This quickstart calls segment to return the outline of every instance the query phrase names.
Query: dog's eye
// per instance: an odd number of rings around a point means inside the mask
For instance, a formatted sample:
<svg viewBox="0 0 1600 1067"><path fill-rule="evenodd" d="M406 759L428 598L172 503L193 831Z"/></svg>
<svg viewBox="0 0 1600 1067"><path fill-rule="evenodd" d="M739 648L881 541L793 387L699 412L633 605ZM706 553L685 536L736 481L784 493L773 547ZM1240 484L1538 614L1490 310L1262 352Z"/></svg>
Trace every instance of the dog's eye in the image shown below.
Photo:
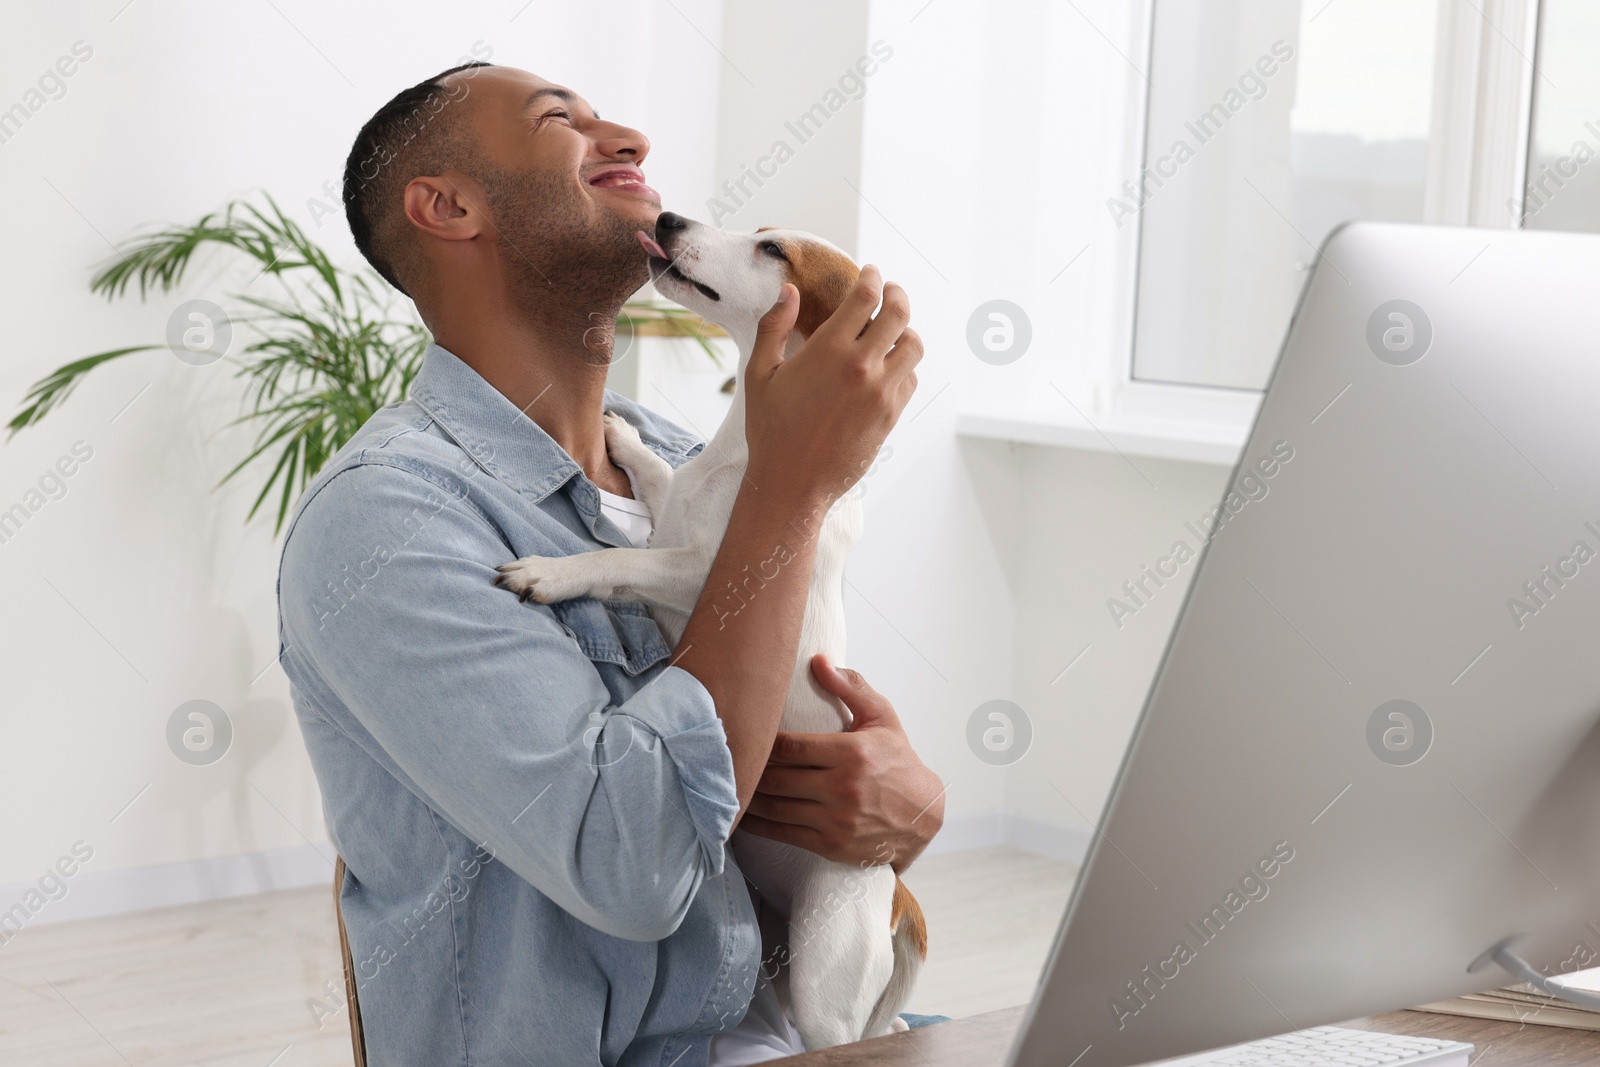
<svg viewBox="0 0 1600 1067"><path fill-rule="evenodd" d="M759 248L762 253L787 262L788 258L781 246L774 241L767 240L760 243Z"/></svg>

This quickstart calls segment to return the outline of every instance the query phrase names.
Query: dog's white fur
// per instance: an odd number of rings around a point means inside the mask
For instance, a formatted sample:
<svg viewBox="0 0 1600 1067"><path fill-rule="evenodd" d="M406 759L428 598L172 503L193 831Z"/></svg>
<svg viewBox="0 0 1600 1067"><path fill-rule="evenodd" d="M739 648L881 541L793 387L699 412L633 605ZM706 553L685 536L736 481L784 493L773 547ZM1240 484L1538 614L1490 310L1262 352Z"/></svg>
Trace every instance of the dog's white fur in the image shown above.
<svg viewBox="0 0 1600 1067"><path fill-rule="evenodd" d="M618 548L559 558L528 557L503 566L500 583L543 604L582 596L643 599L670 642L679 640L708 575L745 473L747 458L743 382L760 319L776 302L783 284L793 278L792 266L766 245L798 249L804 241L839 251L812 235L778 229L735 235L690 221L683 229L660 235L670 263L651 257L658 290L726 329L739 348L738 386L728 416L702 452L675 470L643 445L630 423L608 413L604 427L610 458L627 471L655 526L647 549ZM799 848L736 831L732 844L741 868L768 903L788 918L787 980L792 1017L808 1049L825 1047L905 1028L898 1016L923 958L907 919L891 929L898 879L888 865L861 867L833 862ZM812 580L781 727L788 731L830 732L848 728L850 713L815 681L808 663L820 651L839 664L845 652L842 588L845 559L863 529L860 493L854 488L835 502L820 525ZM759 561L751 561L756 580L739 593L759 596ZM796 329L787 341L790 354L805 340Z"/></svg>

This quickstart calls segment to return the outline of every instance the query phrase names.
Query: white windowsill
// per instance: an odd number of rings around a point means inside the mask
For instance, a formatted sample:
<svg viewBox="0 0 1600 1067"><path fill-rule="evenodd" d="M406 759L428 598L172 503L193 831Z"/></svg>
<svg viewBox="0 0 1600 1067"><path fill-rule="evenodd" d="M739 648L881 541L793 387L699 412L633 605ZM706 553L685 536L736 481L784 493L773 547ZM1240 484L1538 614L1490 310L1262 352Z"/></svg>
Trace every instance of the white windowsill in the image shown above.
<svg viewBox="0 0 1600 1067"><path fill-rule="evenodd" d="M1084 450L1109 452L1230 467L1237 463L1251 427L1245 422L1208 422L1132 414L1104 414L1087 421L1075 415L1062 419L1015 414L964 412L957 417L956 432L963 436Z"/></svg>

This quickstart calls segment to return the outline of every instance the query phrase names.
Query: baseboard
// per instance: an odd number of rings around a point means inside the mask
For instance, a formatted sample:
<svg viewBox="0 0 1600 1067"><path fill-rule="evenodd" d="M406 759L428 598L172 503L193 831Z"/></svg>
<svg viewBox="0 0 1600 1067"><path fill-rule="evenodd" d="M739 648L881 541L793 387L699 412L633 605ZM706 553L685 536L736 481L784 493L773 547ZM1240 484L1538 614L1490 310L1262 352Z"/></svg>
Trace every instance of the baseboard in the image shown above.
<svg viewBox="0 0 1600 1067"><path fill-rule="evenodd" d="M1004 844L1050 858L1069 861L1075 864L1082 864L1095 831L1085 826L1065 826L1041 821L1013 814L1007 814L1004 819Z"/></svg>
<svg viewBox="0 0 1600 1067"><path fill-rule="evenodd" d="M947 817L939 834L924 854L935 855L1005 845L1047 857L1081 864L1094 833L1091 828L1059 825L1008 813L986 812Z"/></svg>
<svg viewBox="0 0 1600 1067"><path fill-rule="evenodd" d="M54 900L47 899L27 917L24 927L205 901L318 884L332 885L332 845L322 852L307 844L247 854L178 862L121 870L97 871L86 868L65 879L65 893ZM20 904L32 890L36 902L42 894L38 879L0 885L0 912L13 917L6 927L15 925L16 905L27 911L27 904Z"/></svg>
<svg viewBox="0 0 1600 1067"><path fill-rule="evenodd" d="M1004 815L998 812L984 812L960 815L947 815L940 831L925 851L924 855L936 855L954 852L961 852L1005 844Z"/></svg>

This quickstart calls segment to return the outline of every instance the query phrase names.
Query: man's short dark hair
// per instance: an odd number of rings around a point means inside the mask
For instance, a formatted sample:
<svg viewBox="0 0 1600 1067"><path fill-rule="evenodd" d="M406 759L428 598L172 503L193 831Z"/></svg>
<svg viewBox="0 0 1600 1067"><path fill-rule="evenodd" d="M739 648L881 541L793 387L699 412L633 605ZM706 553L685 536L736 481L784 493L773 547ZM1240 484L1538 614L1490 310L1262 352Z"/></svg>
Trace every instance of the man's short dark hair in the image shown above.
<svg viewBox="0 0 1600 1067"><path fill-rule="evenodd" d="M379 274L402 292L411 295L400 275L415 277L407 256L409 239L402 206L403 190L414 177L436 174L469 163L477 153L469 131L462 126L459 113L445 117L450 104L464 98L467 92L441 84L448 75L493 64L475 61L455 66L398 93L378 110L359 131L344 168L343 199L348 223L358 249Z"/></svg>

